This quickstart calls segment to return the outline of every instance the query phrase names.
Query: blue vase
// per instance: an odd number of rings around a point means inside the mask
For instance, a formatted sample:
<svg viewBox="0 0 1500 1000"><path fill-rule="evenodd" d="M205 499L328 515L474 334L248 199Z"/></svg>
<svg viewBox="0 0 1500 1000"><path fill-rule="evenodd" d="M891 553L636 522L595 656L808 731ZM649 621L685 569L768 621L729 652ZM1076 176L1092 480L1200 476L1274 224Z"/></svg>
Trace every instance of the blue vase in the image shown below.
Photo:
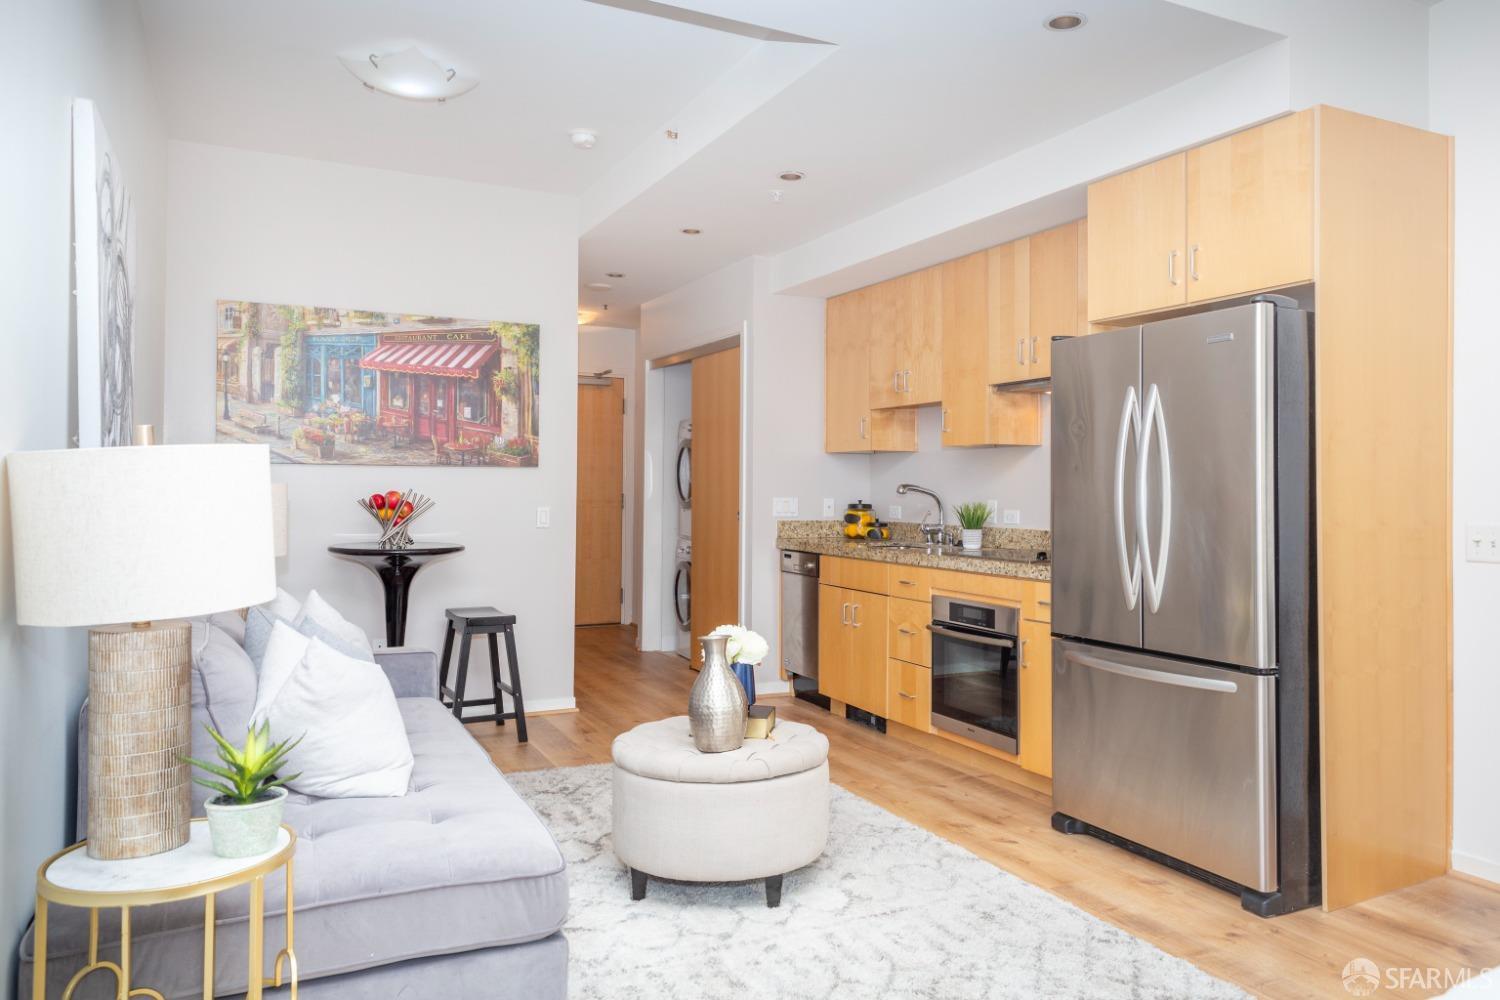
<svg viewBox="0 0 1500 1000"><path fill-rule="evenodd" d="M732 665L732 669L735 675L739 680L745 691L748 704L754 705L756 701L754 665L737 662Z"/></svg>

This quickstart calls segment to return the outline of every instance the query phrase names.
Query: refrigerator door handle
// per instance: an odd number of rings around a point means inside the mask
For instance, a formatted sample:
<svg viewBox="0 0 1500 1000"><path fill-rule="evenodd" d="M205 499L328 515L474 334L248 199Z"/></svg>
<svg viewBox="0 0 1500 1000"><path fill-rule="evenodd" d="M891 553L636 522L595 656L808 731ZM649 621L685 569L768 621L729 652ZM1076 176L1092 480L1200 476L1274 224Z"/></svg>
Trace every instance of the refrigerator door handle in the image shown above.
<svg viewBox="0 0 1500 1000"><path fill-rule="evenodd" d="M1213 678L1206 678L1151 669L1130 664L1114 662L1075 652L1067 652L1066 659L1082 666L1144 681L1200 690L1231 694L1239 690L1235 681Z"/></svg>
<svg viewBox="0 0 1500 1000"><path fill-rule="evenodd" d="M1128 609L1134 611L1139 601L1142 569L1139 535L1132 554L1126 538L1125 499L1125 460L1130 441L1135 440L1139 456L1142 432L1141 411L1135 385L1129 385L1122 408L1115 460L1114 493L1114 510L1116 545L1122 587Z"/></svg>
<svg viewBox="0 0 1500 1000"><path fill-rule="evenodd" d="M1148 610L1154 614L1159 609L1164 588L1170 551L1172 516L1172 484L1169 441L1164 411L1158 386L1154 383L1148 388L1142 421L1140 454L1137 472L1137 525L1138 545L1144 553L1142 568ZM1150 549L1149 518L1149 461L1153 438L1160 443L1160 475L1162 535L1154 560Z"/></svg>

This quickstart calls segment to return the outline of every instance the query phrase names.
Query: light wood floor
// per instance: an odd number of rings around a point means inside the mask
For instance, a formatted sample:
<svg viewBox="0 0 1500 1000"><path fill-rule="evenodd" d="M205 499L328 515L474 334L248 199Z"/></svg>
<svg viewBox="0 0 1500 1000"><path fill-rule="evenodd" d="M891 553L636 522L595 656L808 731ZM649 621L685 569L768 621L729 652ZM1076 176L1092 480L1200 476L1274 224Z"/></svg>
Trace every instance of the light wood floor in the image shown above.
<svg viewBox="0 0 1500 1000"><path fill-rule="evenodd" d="M799 700L774 697L779 717L814 724L829 737L831 778L843 787L1211 973L1264 997L1346 997L1340 974L1348 960L1365 956L1380 966L1446 970L1479 969L1500 965L1500 888L1449 876L1329 914L1314 909L1267 921L1243 913L1237 898L1087 837L1066 837L1050 829L1051 797L978 766L966 751L941 754L833 717ZM643 721L684 713L693 673L676 655L637 652L628 626L579 629L574 680L578 712L528 718L530 743L517 745L513 725L473 724L468 727L504 772L608 762L613 736ZM1383 982L1377 996L1428 996L1443 990L1390 988Z"/></svg>

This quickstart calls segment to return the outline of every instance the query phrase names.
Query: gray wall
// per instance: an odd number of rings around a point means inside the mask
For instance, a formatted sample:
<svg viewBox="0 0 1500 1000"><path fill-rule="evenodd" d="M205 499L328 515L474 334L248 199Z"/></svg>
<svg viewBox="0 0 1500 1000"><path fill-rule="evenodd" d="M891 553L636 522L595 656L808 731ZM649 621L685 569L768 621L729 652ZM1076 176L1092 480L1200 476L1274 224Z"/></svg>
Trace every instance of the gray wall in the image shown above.
<svg viewBox="0 0 1500 1000"><path fill-rule="evenodd" d="M5 3L5 36L13 43L0 67L0 121L5 123L7 151L0 161L0 342L6 354L0 368L0 453L66 447L75 428L71 320L71 100L79 96L94 99L135 198L138 235L136 270L135 406L138 422L161 423L165 143L162 124L147 72L147 61L136 5L115 0L49 0L43 3ZM15 946L31 917L35 869L41 860L73 839L72 726L86 686L86 639L83 630L20 628L15 624L8 495L0 479L0 755L7 772L0 790L0 978L5 996L14 995Z"/></svg>

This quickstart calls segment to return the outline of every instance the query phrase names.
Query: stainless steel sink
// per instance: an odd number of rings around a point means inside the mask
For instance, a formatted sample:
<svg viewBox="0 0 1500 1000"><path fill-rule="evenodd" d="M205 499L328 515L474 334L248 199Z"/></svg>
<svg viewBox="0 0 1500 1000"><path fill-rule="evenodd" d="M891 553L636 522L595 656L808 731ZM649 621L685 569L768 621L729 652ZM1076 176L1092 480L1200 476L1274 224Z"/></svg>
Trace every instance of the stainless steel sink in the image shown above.
<svg viewBox="0 0 1500 1000"><path fill-rule="evenodd" d="M952 556L1002 561L1037 563L1046 563L1048 560L1046 552L1005 548L965 549L959 546L891 541L872 541L867 543L870 548L901 551L908 551L937 556Z"/></svg>

